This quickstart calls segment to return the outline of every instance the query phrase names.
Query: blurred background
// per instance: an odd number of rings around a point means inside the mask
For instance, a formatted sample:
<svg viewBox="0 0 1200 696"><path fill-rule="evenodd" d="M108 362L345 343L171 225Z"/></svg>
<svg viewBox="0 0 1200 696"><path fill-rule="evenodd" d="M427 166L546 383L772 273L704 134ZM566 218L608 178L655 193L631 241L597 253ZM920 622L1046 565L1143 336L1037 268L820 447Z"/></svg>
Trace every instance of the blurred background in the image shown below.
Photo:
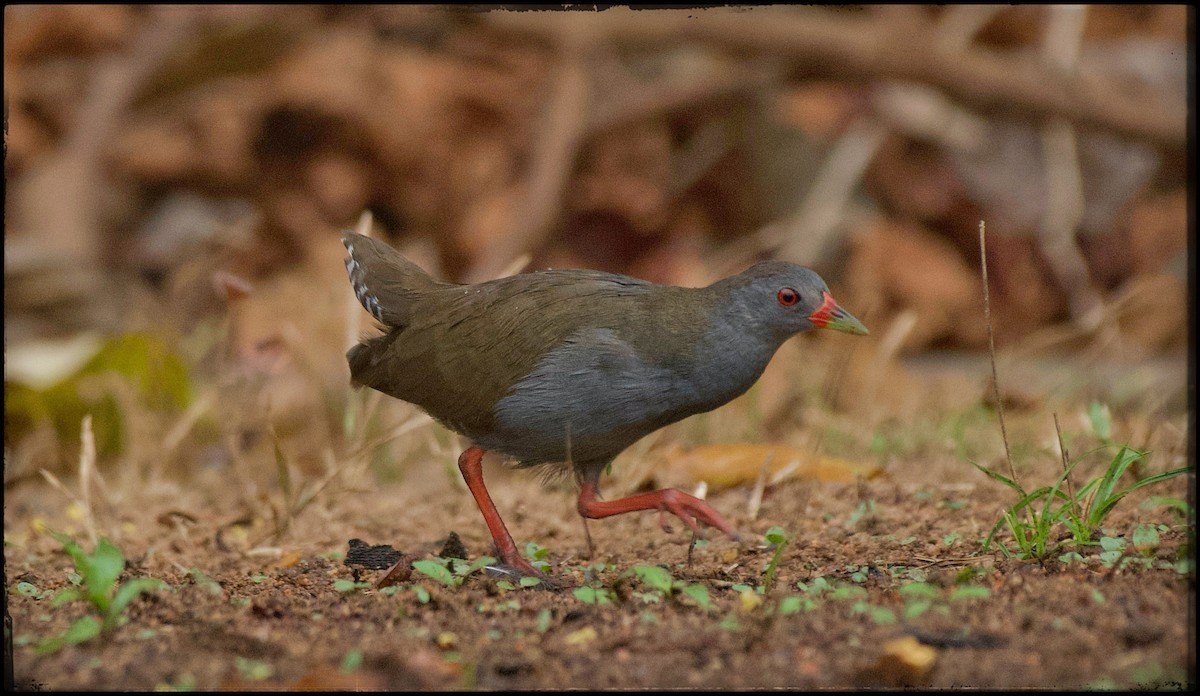
<svg viewBox="0 0 1200 696"><path fill-rule="evenodd" d="M1194 17L1186 5L777 7L693 10L516 11L431 7L6 6L4 19L5 173L5 488L77 466L82 416L91 413L98 455L140 482L171 472L229 471L274 487L292 470L328 480L348 458L373 458L371 443L390 442L389 459L404 458L402 434L423 425L416 411L348 390L344 352L352 340L373 330L346 283L338 232L371 211L374 232L441 279L469 282L544 267L588 267L682 285L703 285L767 257L803 263L826 276L840 302L873 329L853 360L807 336L809 391L764 386L757 438L782 438L800 405L824 398L832 413L857 411L864 443L886 418L901 418L928 365L986 364L988 339L980 273L980 221L986 221L992 319L1001 355L1057 356L1087 370L1182 361L1188 340L1188 68ZM1138 406L1185 408L1182 369L1166 387L1137 388ZM413 445L454 457L453 442L442 432ZM1017 378L1013 404L1043 396ZM850 387L829 397L830 371ZM903 376L892 392L879 386L893 372Z"/></svg>

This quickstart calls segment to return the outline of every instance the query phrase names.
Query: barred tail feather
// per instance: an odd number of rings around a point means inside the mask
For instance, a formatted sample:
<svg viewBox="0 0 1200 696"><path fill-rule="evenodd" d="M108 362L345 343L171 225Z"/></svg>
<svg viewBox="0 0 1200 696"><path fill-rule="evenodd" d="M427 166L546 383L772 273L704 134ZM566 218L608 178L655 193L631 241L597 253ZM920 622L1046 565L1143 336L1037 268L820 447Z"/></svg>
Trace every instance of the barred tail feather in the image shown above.
<svg viewBox="0 0 1200 696"><path fill-rule="evenodd" d="M422 290L433 288L439 284L419 267L406 259L393 248L383 243L348 230L343 232L342 241L348 252L345 264L351 285L362 306L379 321L388 327L402 327L408 324L414 294Z"/></svg>

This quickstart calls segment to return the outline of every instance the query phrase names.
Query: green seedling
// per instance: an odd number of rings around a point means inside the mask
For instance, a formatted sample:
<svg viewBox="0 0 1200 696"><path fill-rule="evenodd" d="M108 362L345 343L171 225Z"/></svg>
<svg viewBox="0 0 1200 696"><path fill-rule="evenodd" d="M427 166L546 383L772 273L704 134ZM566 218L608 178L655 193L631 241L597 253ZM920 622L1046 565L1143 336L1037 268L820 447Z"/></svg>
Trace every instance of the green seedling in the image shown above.
<svg viewBox="0 0 1200 696"><path fill-rule="evenodd" d="M196 586L202 588L214 596L222 595L224 591L220 583L197 568L193 567L188 572L190 578Z"/></svg>
<svg viewBox="0 0 1200 696"><path fill-rule="evenodd" d="M600 587L585 586L574 589L573 596L580 601L586 604L599 605L608 604L612 602L613 596L610 590Z"/></svg>
<svg viewBox="0 0 1200 696"><path fill-rule="evenodd" d="M546 560L549 554L549 549L542 547L534 542L527 542L525 549L526 554L534 567L543 572L547 573L551 571L550 563Z"/></svg>
<svg viewBox="0 0 1200 696"><path fill-rule="evenodd" d="M341 673L352 673L358 670L363 662L363 652L359 649L351 649L344 656L340 666Z"/></svg>
<svg viewBox="0 0 1200 696"><path fill-rule="evenodd" d="M333 586L336 592L347 593L365 589L370 589L373 585L368 582L357 582L347 579L339 579L334 581Z"/></svg>
<svg viewBox="0 0 1200 696"><path fill-rule="evenodd" d="M125 566L125 560L119 548L106 538L101 538L91 554L86 553L77 543L65 534L50 531L51 536L63 544L64 550L71 558L81 579L79 586L63 589L52 600L52 607L56 608L71 602L83 601L90 606L93 613L84 616L74 622L63 635L45 640L36 648L39 654L54 652L65 645L85 642L120 625L127 620L123 612L135 598L143 593L166 588L166 583L156 578L138 578L129 580L119 585L117 581Z"/></svg>
<svg viewBox="0 0 1200 696"><path fill-rule="evenodd" d="M681 593L689 597L705 610L711 607L711 600L706 586L698 583L688 583L684 581L674 579L667 570L659 566L642 564L631 567L623 576L636 575L643 584L648 587L649 591L642 593L637 593L645 603L656 602L665 597L672 598Z"/></svg>
<svg viewBox="0 0 1200 696"><path fill-rule="evenodd" d="M971 461L974 466L993 479L1014 490L1019 496L1017 502L1006 510L982 544L985 551L990 547L1001 529L1007 527L1017 547L1015 552L1002 543L996 543L1004 555L1024 558L1045 558L1059 553L1067 543L1096 546L1093 536L1117 503L1128 494L1140 488L1188 473L1192 469L1183 467L1146 477L1118 491L1117 484L1130 466L1145 459L1148 454L1122 445L1104 472L1073 493L1067 484L1071 473L1081 459L1069 463L1053 484L1027 492L1014 480ZM1060 525L1070 532L1070 539L1056 542L1055 528Z"/></svg>
<svg viewBox="0 0 1200 696"><path fill-rule="evenodd" d="M910 621L931 610L942 615L949 614L950 604L978 599L985 599L991 596L991 591L983 586L962 584L947 591L927 582L913 582L901 586L898 591L904 601L903 618Z"/></svg>
<svg viewBox="0 0 1200 696"><path fill-rule="evenodd" d="M896 618L894 613L890 608L877 606L871 604L865 600L861 600L851 606L851 614L864 614L875 623L881 625L888 625L896 623Z"/></svg>
<svg viewBox="0 0 1200 696"><path fill-rule="evenodd" d="M262 681L271 677L275 673L272 665L264 661L239 656L235 658L235 666L241 678L247 681Z"/></svg>
<svg viewBox="0 0 1200 696"><path fill-rule="evenodd" d="M855 527L865 518L869 520L875 515L876 508L874 500L862 500L847 519L847 527Z"/></svg>
<svg viewBox="0 0 1200 696"><path fill-rule="evenodd" d="M483 556L472 562L468 562L462 559L424 559L411 562L413 569L448 587L457 587L462 585L469 576L496 562L495 558L488 556Z"/></svg>
<svg viewBox="0 0 1200 696"><path fill-rule="evenodd" d="M783 529L776 525L768 529L764 537L765 541L774 547L774 554L765 571L762 593L769 593L774 586L775 576L780 560L789 540Z"/></svg>
<svg viewBox="0 0 1200 696"><path fill-rule="evenodd" d="M39 590L34 584L23 581L10 588L9 592L34 599L39 600L50 597L55 593L51 590Z"/></svg>

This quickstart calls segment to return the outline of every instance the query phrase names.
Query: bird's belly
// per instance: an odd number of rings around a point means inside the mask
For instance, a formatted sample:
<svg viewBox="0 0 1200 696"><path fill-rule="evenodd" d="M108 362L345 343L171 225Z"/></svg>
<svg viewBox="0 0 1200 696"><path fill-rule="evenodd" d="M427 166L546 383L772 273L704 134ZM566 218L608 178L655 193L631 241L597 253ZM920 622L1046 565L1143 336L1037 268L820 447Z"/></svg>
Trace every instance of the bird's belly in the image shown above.
<svg viewBox="0 0 1200 696"><path fill-rule="evenodd" d="M648 363L606 330L598 330L587 340L587 351L569 345L552 352L495 405L497 431L479 441L482 446L490 439L494 448L527 462L560 461L569 458L576 462L607 461L640 438L668 424L717 407L746 390L757 375L733 383L715 384L704 376Z"/></svg>

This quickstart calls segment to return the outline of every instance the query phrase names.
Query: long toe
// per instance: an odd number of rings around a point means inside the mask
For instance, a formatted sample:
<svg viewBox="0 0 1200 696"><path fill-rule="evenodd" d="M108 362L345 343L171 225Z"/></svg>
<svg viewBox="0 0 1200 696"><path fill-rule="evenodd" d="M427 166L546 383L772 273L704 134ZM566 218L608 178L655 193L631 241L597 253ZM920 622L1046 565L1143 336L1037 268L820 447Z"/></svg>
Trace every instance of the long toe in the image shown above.
<svg viewBox="0 0 1200 696"><path fill-rule="evenodd" d="M713 508L703 501L689 496L683 503L682 507L686 509L686 513L708 526L716 528L730 537L736 539L738 535L733 529ZM699 531L695 524L691 521L690 525L694 531ZM690 517L679 516L686 522L690 522Z"/></svg>

